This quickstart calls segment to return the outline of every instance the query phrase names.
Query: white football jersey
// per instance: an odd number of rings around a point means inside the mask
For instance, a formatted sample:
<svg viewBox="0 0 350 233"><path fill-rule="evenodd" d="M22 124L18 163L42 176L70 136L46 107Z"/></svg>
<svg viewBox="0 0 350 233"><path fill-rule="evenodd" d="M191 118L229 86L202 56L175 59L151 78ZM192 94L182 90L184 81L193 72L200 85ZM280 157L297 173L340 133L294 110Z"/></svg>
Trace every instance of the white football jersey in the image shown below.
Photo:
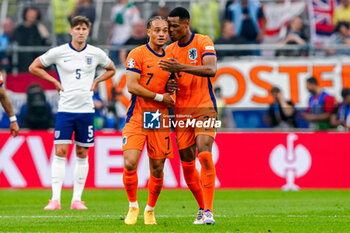
<svg viewBox="0 0 350 233"><path fill-rule="evenodd" d="M72 43L68 43L49 50L44 54L39 57L42 64L46 67L51 65L55 65L60 81L64 91L61 91L58 106L58 112L87 113L95 112L92 97L94 93L90 90L95 77L96 67L100 65L104 68L108 66L111 61L104 51L96 47L87 44L83 50L79 51L75 50L71 44Z"/></svg>

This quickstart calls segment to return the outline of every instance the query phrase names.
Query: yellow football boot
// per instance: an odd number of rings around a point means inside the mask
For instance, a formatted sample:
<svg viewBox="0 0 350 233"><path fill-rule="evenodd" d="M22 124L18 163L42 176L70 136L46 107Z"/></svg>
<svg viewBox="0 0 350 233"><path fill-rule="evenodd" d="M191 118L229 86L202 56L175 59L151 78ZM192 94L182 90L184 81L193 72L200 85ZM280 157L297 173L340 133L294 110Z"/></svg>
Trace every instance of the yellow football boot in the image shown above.
<svg viewBox="0 0 350 233"><path fill-rule="evenodd" d="M144 224L147 225L153 225L157 224L155 217L154 211L150 210L146 211L144 213Z"/></svg>
<svg viewBox="0 0 350 233"><path fill-rule="evenodd" d="M135 225L137 223L137 219L139 214L139 208L134 207L130 207L127 215L124 221L126 225Z"/></svg>

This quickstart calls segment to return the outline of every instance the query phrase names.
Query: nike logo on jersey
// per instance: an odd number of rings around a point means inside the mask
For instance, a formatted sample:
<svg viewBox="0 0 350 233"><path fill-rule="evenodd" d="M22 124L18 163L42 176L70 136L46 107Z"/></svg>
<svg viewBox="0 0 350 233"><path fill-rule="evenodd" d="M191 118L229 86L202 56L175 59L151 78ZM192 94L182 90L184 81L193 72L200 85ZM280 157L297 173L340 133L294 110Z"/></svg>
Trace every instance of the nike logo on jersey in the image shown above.
<svg viewBox="0 0 350 233"><path fill-rule="evenodd" d="M90 142L94 140L92 137L91 139L87 139L87 142Z"/></svg>
<svg viewBox="0 0 350 233"><path fill-rule="evenodd" d="M72 61L71 60L71 59L65 59L64 62Z"/></svg>
<svg viewBox="0 0 350 233"><path fill-rule="evenodd" d="M172 152L169 152L164 154L165 156L170 154Z"/></svg>
<svg viewBox="0 0 350 233"><path fill-rule="evenodd" d="M152 65L153 66L148 65L147 64L147 68L152 68L154 66Z"/></svg>

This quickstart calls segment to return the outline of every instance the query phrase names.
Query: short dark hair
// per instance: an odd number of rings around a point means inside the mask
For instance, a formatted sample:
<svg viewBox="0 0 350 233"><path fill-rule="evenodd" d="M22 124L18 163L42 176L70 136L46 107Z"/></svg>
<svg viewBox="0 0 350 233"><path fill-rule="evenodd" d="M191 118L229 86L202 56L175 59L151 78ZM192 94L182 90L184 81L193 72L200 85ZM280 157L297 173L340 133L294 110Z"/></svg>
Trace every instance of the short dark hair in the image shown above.
<svg viewBox="0 0 350 233"><path fill-rule="evenodd" d="M147 23L147 28L148 30L151 26L153 21L158 20L163 20L167 22L168 22L167 19L161 16L154 16L150 18Z"/></svg>
<svg viewBox="0 0 350 233"><path fill-rule="evenodd" d="M343 88L341 92L341 95L344 100L348 95L349 97L350 94L350 89L348 88Z"/></svg>
<svg viewBox="0 0 350 233"><path fill-rule="evenodd" d="M183 7L178 7L174 8L169 14L169 17L179 17L180 20L190 20L190 15L188 11L188 10Z"/></svg>
<svg viewBox="0 0 350 233"><path fill-rule="evenodd" d="M348 29L350 29L350 26L348 22L344 21L341 21L337 23L334 29L335 32L340 32L340 28L343 26L347 28Z"/></svg>
<svg viewBox="0 0 350 233"><path fill-rule="evenodd" d="M281 92L280 88L279 88L275 86L271 88L270 92L271 94L276 93L280 93Z"/></svg>
<svg viewBox="0 0 350 233"><path fill-rule="evenodd" d="M311 77L307 79L307 83L312 84L318 85L318 82L316 78L312 77Z"/></svg>
<svg viewBox="0 0 350 233"><path fill-rule="evenodd" d="M28 7L26 8L25 8L22 14L22 17L23 21L26 21L26 15L29 10L33 10L37 12L37 18L36 20L40 21L41 19L41 13L39 9L35 7Z"/></svg>
<svg viewBox="0 0 350 233"><path fill-rule="evenodd" d="M76 16L72 18L70 22L71 28L73 28L79 25L85 24L89 29L91 27L91 23L89 19L87 17L83 16Z"/></svg>

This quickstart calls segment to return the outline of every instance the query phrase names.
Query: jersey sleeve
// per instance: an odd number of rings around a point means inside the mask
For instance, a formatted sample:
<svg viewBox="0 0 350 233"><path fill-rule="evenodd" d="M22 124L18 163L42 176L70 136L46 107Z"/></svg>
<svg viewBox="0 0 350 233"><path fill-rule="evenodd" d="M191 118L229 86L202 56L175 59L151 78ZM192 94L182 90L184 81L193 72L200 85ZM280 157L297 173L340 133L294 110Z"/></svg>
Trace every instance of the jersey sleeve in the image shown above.
<svg viewBox="0 0 350 233"><path fill-rule="evenodd" d="M98 50L98 65L102 66L104 68L108 66L110 64L111 60L103 50L99 49Z"/></svg>
<svg viewBox="0 0 350 233"><path fill-rule="evenodd" d="M212 55L216 56L216 53L213 41L207 36L204 36L200 41L200 49L199 47L201 54L202 59L203 57L208 55Z"/></svg>
<svg viewBox="0 0 350 233"><path fill-rule="evenodd" d="M140 50L136 49L133 49L129 54L126 60L126 62L125 66L127 71L132 71L141 74L142 60L142 56Z"/></svg>
<svg viewBox="0 0 350 233"><path fill-rule="evenodd" d="M56 58L60 57L59 56L59 50L55 48L49 50L45 53L39 57L40 60L42 64L46 67L47 67L55 63L56 62Z"/></svg>

